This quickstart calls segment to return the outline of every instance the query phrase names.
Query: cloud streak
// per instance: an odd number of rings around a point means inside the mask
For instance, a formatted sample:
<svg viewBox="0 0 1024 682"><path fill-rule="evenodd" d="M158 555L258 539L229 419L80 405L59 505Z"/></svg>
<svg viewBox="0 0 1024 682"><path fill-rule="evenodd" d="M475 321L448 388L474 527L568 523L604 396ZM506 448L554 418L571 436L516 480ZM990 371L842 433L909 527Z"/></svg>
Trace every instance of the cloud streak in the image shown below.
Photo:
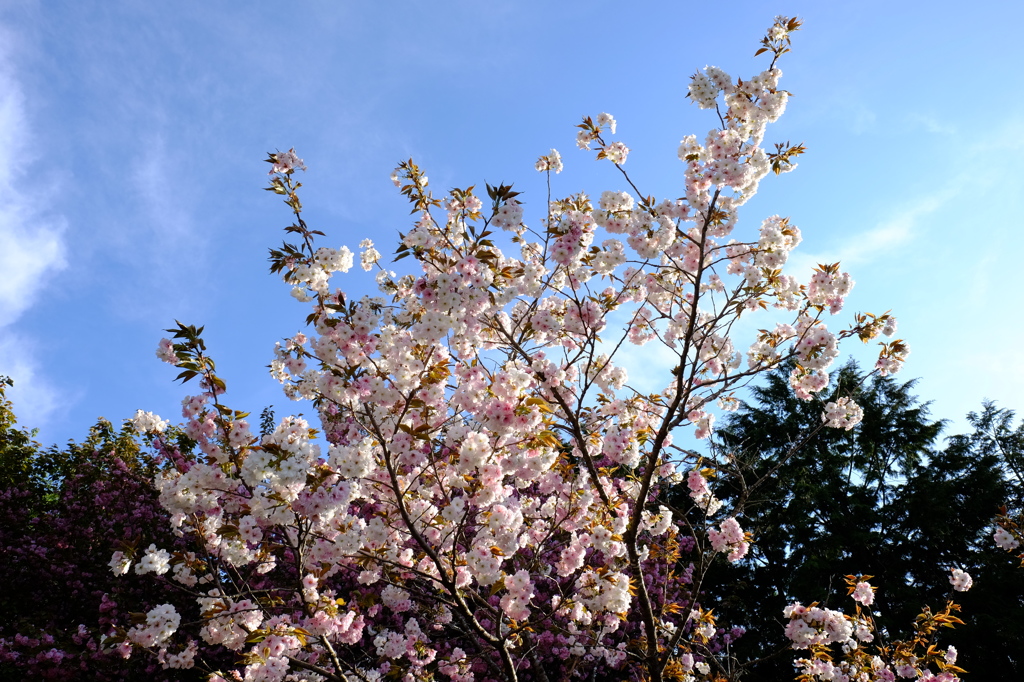
<svg viewBox="0 0 1024 682"><path fill-rule="evenodd" d="M27 181L26 167L33 161L32 137L26 119L23 94L6 54L0 54L0 148L6 150L0 164L0 273L0 327L10 325L36 301L42 290L42 284L55 272L67 267L63 236L65 225L63 218L48 216L44 213L47 203L46 192L35 191Z"/></svg>
<svg viewBox="0 0 1024 682"><path fill-rule="evenodd" d="M15 74L9 52L0 51L0 146L5 152L0 163L0 295L0 372L14 379L15 389L12 393L23 421L34 425L44 421L56 407L56 389L38 377L38 362L34 356L32 340L12 332L11 326L40 299L53 276L68 266L64 236L67 221L48 211L54 190L49 187L38 188L28 172L39 152L27 120L24 92ZM10 38L4 31L0 37Z"/></svg>
<svg viewBox="0 0 1024 682"><path fill-rule="evenodd" d="M801 282L807 282L816 264L840 262L844 270L851 266L869 264L881 257L891 254L910 245L917 236L917 227L922 219L933 213L953 197L955 192L943 190L922 197L901 209L894 211L888 218L869 229L855 233L832 248L818 253L810 253L799 248L791 253L786 269L788 273L796 275Z"/></svg>

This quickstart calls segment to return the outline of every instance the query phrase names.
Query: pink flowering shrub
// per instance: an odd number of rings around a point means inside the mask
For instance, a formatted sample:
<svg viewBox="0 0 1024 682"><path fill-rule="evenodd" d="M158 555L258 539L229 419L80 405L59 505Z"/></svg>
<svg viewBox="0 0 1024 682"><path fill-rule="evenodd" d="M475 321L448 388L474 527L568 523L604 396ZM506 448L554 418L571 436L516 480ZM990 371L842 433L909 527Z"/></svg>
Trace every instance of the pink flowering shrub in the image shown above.
<svg viewBox="0 0 1024 682"><path fill-rule="evenodd" d="M108 563L112 552L129 543L157 543L174 551L183 548L183 539L172 534L167 513L160 507L151 479L157 468L138 448L129 431L118 432L101 420L84 443L46 450L32 441L25 431L17 429L10 403L5 400L0 383L0 580L5 587L0 596L0 679L85 680L183 679L179 674L165 672L156 658L139 657L127 662L105 642L118 625L131 622L132 613L167 603L183 609L186 597L166 584L141 575L115 576ZM223 660L218 652L204 651L205 656Z"/></svg>
<svg viewBox="0 0 1024 682"><path fill-rule="evenodd" d="M742 562L752 539L707 486L718 466L672 444L683 428L707 439L718 408L736 404L735 391L788 359L796 360L788 382L804 401L829 387L829 369L845 337L867 341L896 330L891 315L857 315L850 326L833 331L825 321L840 312L854 281L835 264L821 264L807 284L782 271L801 234L787 219L772 215L750 234L737 230L738 213L766 175L793 169L802 146L761 147L768 125L783 113L789 93L780 88L778 62L800 22L779 17L762 44L773 61L755 76L738 80L711 66L693 77L689 95L719 126L702 138L686 136L677 151L685 178L674 199L645 196L625 171L629 151L611 114L583 118L576 144L615 166L620 185L594 201L584 193L548 198L546 213L529 219L511 186L456 189L435 198L427 177L411 159L398 165L392 180L413 206L414 225L400 236L395 260L416 264L401 274L384 268L372 242L363 241L358 263L375 274L380 296L350 299L334 282L358 262L353 250L322 246L303 218L296 172L306 167L293 151L271 154L270 187L293 211L292 242L271 251L272 269L310 309L307 330L278 344L270 369L291 399L312 401L315 419L289 415L255 435L244 413L224 404L225 380L216 373L199 329L179 323L156 353L201 390L183 401L185 442L169 443L160 417L140 414L134 424L169 465L154 479L173 531L192 543L188 551L140 544L110 557L111 570L168 577L194 600L186 610L159 603L109 640L127 655L145 648L170 668L206 665L193 654L202 644L230 650L241 661L233 671L208 666L212 680L416 680L713 679L733 671L727 645L741 633L718 624L712 609L700 603L702 579L717 562ZM673 354L675 366L654 394L633 389L621 359L623 345L652 343ZM772 306L788 319L745 340L733 335L736 318ZM882 344L878 372L898 371L908 349L898 340ZM855 404L829 406L823 421L850 429L859 417ZM554 149L535 164L550 177L565 167ZM671 494L685 472L689 495Z"/></svg>

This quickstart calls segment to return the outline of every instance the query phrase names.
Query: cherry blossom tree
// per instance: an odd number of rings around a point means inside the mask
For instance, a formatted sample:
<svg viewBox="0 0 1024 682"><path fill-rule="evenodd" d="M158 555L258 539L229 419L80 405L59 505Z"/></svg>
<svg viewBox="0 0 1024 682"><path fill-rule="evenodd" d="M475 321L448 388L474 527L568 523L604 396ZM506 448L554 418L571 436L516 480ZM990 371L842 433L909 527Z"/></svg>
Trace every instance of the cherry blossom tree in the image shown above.
<svg viewBox="0 0 1024 682"><path fill-rule="evenodd" d="M355 252L320 245L325 235L304 221L297 174L306 167L293 150L271 154L270 187L294 213L287 243L271 251L271 268L310 309L306 330L278 343L270 370L291 398L312 403L315 421L291 415L254 433L244 413L224 403L225 384L203 342L202 329L179 323L156 352L202 389L183 403L185 442L156 416L140 414L135 427L170 464L155 481L175 529L194 543L190 554L153 545L113 556L114 572L153 573L192 592L198 607L192 614L163 605L109 639L126 652L147 648L172 667L192 667L198 640L236 651L243 661L238 671L211 671L211 680L407 680L718 679L736 677L728 643L740 633L717 621L711 604L701 604L701 582L717 562L742 562L751 541L734 512L713 496L708 482L722 463L673 444L684 429L703 440L712 432L715 411L737 405L736 391L789 358L797 362L788 380L797 396L808 401L825 388L842 339L894 335L894 317L861 313L837 330L825 321L839 313L854 281L836 264L822 264L805 284L783 271L789 253L800 241L800 230L783 216L769 216L749 235L737 229L739 210L766 176L793 170L802 145L763 145L768 125L782 115L788 99L777 63L801 22L780 16L761 42L768 68L743 80L710 66L692 77L689 96L717 126L705 136L687 135L677 151L686 177L675 198L645 195L626 172L629 150L609 113L582 119L576 144L609 165L620 188L599 195L550 196L531 228L512 185L456 188L435 197L425 172L411 160L400 163L392 178L414 213L412 228L400 235L393 273L369 239L360 244L359 264L375 274L380 295L352 299L336 286L335 276L355 266ZM825 646L866 641L871 624L860 615L822 617L814 606L789 609L797 644L815 647L813 660L823 660ZM658 345L674 358L661 389L650 394L633 388L620 358L628 345ZM823 425L850 428L861 418L858 406L845 398L822 406ZM769 308L785 319L749 339L736 338L736 321ZM919 670L937 660L908 647L868 665L890 672L899 664ZM897 372L908 351L902 340L882 342L876 372ZM535 164L549 179L564 169L561 155L553 149ZM683 500L670 490L685 480Z"/></svg>

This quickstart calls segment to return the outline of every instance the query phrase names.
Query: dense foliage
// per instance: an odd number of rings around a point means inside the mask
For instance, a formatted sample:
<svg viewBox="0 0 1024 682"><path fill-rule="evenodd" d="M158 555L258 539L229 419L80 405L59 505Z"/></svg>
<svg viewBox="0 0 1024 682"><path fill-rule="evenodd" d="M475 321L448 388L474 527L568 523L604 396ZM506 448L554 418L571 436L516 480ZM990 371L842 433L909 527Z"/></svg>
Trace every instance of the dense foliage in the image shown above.
<svg viewBox="0 0 1024 682"><path fill-rule="evenodd" d="M721 477L717 489L729 502L740 506L754 538L750 560L716 573L708 588L730 621L752 626L737 646L747 660L772 657L753 668L750 679L781 680L793 669L788 656L771 655L789 648L781 629L762 625L781 620L782 609L796 597L832 606L847 598L843 576L862 572L884 587L875 599L880 630L894 634L907 630L924 604L940 604L950 593L950 583L935 566L965 568L976 579L972 591L957 598L966 624L945 638L962 652L957 664L983 678L1020 673L1024 664L1024 624L1019 617L1024 606L1024 574L992 546L993 519L1004 500L1020 500L1020 429L1012 430L1013 413L988 404L968 417L974 432L941 440L942 422L929 420L929 410L912 394L913 382L900 383L889 377L868 376L851 362L837 374L833 398L850 395L864 411L863 421L851 430L821 429L820 407L794 398L787 384L787 367L772 373L718 433L718 446L735 454L736 468ZM771 469L773 485L750 489L744 482L761 479Z"/></svg>
<svg viewBox="0 0 1024 682"><path fill-rule="evenodd" d="M152 481L157 464L138 447L129 424L121 431L101 419L82 443L70 443L64 448L42 448L26 430L18 428L12 405L5 397L5 384L0 384L0 557L0 581L5 587L0 593L0 679L102 680L183 679L182 675L169 675L154 657L137 657L128 661L103 643L115 626L130 623L132 613L145 611L161 603L184 604L184 595L169 584L134 575L119 578L110 571L110 555L127 544L147 546L151 542L174 548L183 542L172 534L167 513L160 506ZM199 679L198 670L188 677Z"/></svg>

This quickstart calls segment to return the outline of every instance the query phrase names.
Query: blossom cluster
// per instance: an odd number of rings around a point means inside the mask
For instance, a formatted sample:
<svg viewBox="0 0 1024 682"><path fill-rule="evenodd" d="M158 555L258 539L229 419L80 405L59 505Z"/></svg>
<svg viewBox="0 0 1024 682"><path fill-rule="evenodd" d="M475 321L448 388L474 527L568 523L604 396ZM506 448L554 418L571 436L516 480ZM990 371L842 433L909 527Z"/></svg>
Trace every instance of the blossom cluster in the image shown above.
<svg viewBox="0 0 1024 682"><path fill-rule="evenodd" d="M1011 516L1006 508L1002 508L995 520L995 529L993 535L993 540L996 546L1008 552L1018 551L1024 542L1024 519L1019 514L1015 517ZM1021 561L1021 566L1024 566L1024 553L1017 553Z"/></svg>
<svg viewBox="0 0 1024 682"><path fill-rule="evenodd" d="M972 577L966 572L957 568L951 569L950 583L956 591L965 592L969 590L973 583Z"/></svg>
<svg viewBox="0 0 1024 682"><path fill-rule="evenodd" d="M721 522L719 530L712 529L708 530L708 537L715 552L728 552L728 561L733 562L740 560L747 554L749 546L747 541L749 537L745 534L735 518L730 517Z"/></svg>
<svg viewBox="0 0 1024 682"><path fill-rule="evenodd" d="M1020 546L1020 542L1014 534L1001 526L997 526L993 536L993 540L998 547L1007 551L1012 551Z"/></svg>
<svg viewBox="0 0 1024 682"><path fill-rule="evenodd" d="M863 420L863 410L849 398L843 397L836 401L827 403L825 413L822 414L822 420L827 426L835 428L842 428L845 430L851 430Z"/></svg>
<svg viewBox="0 0 1024 682"><path fill-rule="evenodd" d="M934 613L926 607L915 623L915 635L907 640L871 647L875 640L875 622L869 607L874 603L874 587L866 581L871 576L845 576L850 595L857 604L854 613L849 615L813 604L806 607L797 602L786 607L783 614L789 620L785 632L793 649L808 652L807 657L798 659L795 663L801 679L810 682L841 679L874 682L893 682L901 678L928 680L935 682L955 682L961 669L955 666L957 655L955 647L939 648L935 642L935 634L940 627L952 627L963 622L951 614L960 607L950 601L942 612ZM970 588L970 578L966 573L954 571L952 581L957 590ZM835 644L841 648L841 655L835 656L832 649Z"/></svg>
<svg viewBox="0 0 1024 682"><path fill-rule="evenodd" d="M355 264L350 249L318 247L303 217L293 172L304 167L294 152L271 154L271 190L285 198L301 241L271 251L271 268L311 309L308 329L278 343L270 368L290 399L312 401L315 416L267 420L257 437L241 413L222 404L225 382L216 374L198 329L179 324L157 354L200 382L202 393L184 399L182 432L194 446L186 453L170 447L150 416L135 425L171 463L155 481L175 529L196 543L192 556L149 548L135 565L138 573L170 574L195 595L203 623L200 637L244 655L245 679L278 680L298 669L325 677L430 679L437 671L453 679L519 678L519 672L555 664L562 679L584 674L596 664L653 671L667 650L672 661L705 671L723 636L697 604L694 570L706 571L717 553L734 562L745 558L751 541L734 516L716 517L721 509L693 455L672 446L674 430L691 426L699 439L711 435L716 401L734 402L733 391L788 358L799 358L793 389L804 399L825 389L841 338L878 335L868 323L833 332L824 317L838 313L853 281L835 265L822 266L807 285L781 272L801 232L779 215L765 220L754 237L738 233L738 209L779 161L761 147L767 124L779 118L787 99L774 66L745 81L711 68L690 93L702 107L724 93L720 128L682 141L683 186L675 198L657 199L618 189L602 193L596 206L584 193L551 199L538 230L528 227L512 186L487 187L487 201L470 186L435 198L427 176L410 159L391 176L415 213L413 227L401 236L395 260L411 257L416 266L400 275L380 267L372 241L362 242L361 266L377 271L378 296L348 297L332 281ZM671 354L676 366L660 389L648 394L631 388L620 348L654 342ZM580 123L577 143L622 168L630 149L604 137L617 131L615 118L605 113ZM761 332L745 354L732 329L736 317L771 305L792 315L792 322ZM690 471L688 506L671 508L662 495L678 481L677 466ZM562 157L554 150L537 160L536 170L559 173ZM114 571L128 571L124 554L110 560ZM704 553L687 568L682 558L686 552Z"/></svg>

